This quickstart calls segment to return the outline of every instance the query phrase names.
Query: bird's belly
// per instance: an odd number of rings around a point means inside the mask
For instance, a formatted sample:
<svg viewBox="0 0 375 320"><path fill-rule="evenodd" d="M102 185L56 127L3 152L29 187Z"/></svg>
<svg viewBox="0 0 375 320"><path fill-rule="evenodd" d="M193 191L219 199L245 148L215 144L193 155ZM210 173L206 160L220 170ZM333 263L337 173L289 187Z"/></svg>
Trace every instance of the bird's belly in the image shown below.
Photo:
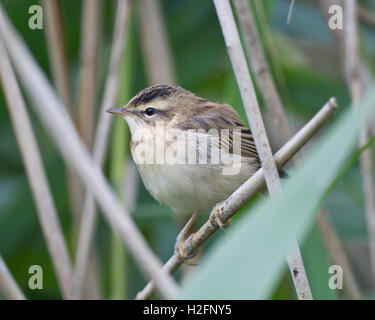
<svg viewBox="0 0 375 320"><path fill-rule="evenodd" d="M139 171L145 186L154 198L161 203L169 207L175 212L181 214L191 214L197 212L203 212L211 210L214 205L224 200L256 171L257 167L253 162L244 162L239 173L231 175L223 175L223 165L205 165L177 164L173 165L163 164L146 164L138 165Z"/></svg>

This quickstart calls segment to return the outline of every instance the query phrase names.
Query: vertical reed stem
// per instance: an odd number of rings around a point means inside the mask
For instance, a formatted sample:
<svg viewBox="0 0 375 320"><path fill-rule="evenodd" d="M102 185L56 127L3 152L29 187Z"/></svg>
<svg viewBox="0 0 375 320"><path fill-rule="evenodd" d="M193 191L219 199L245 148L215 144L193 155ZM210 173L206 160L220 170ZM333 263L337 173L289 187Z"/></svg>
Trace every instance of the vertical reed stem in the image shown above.
<svg viewBox="0 0 375 320"><path fill-rule="evenodd" d="M237 81L245 108L254 139L262 166L267 186L271 196L281 188L281 184L276 165L271 150L264 126L258 103L255 92L248 69L245 57L233 15L229 0L214 0L217 13L221 26L228 52ZM299 299L312 299L311 291L309 286L300 251L296 241L291 251L287 256L287 259L296 290Z"/></svg>

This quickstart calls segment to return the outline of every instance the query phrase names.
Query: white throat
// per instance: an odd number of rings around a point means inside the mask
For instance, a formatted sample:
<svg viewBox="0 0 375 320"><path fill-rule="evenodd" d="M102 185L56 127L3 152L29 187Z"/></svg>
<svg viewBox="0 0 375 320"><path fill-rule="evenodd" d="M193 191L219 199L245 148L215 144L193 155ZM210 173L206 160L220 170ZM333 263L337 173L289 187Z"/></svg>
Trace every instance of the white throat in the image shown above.
<svg viewBox="0 0 375 320"><path fill-rule="evenodd" d="M132 116L123 116L124 119L127 123L132 136L136 131L140 129L144 129L145 127L145 126L144 122L136 117Z"/></svg>

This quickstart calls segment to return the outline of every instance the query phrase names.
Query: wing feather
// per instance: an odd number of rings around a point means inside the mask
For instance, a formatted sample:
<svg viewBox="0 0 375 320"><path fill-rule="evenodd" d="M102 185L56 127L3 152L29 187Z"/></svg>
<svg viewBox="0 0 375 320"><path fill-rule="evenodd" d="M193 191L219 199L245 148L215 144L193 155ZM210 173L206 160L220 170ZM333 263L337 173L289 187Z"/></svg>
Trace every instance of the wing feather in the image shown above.
<svg viewBox="0 0 375 320"><path fill-rule="evenodd" d="M241 131L241 156L255 160L259 165L260 161L259 158L253 137L249 128L245 126L236 111L230 105L205 100L205 106L199 107L199 109L185 121L178 123L177 127L184 130L193 129L203 129L207 131L210 129L215 129L220 133L222 129L229 129L229 147L229 152L233 152L233 130L237 129Z"/></svg>

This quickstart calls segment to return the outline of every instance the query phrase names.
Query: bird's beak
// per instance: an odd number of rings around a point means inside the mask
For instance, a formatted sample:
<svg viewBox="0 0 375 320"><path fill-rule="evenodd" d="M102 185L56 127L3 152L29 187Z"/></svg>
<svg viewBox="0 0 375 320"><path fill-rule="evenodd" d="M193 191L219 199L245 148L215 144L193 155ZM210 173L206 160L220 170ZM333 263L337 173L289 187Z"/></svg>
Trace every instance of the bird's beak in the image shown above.
<svg viewBox="0 0 375 320"><path fill-rule="evenodd" d="M113 114L119 114L121 115L125 113L123 108L110 108L106 109L106 112Z"/></svg>

